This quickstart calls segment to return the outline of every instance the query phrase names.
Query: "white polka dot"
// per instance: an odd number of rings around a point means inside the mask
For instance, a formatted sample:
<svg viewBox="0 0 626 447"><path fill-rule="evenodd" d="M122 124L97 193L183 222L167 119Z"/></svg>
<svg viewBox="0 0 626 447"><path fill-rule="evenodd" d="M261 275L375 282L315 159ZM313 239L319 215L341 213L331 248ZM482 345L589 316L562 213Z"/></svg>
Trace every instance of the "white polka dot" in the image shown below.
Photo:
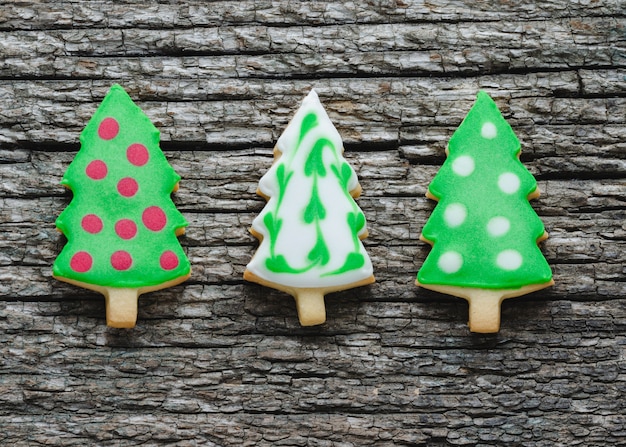
<svg viewBox="0 0 626 447"><path fill-rule="evenodd" d="M504 235L509 231L510 227L510 221L506 218L501 216L497 216L489 220L487 224L487 230L490 235L494 237L498 237Z"/></svg>
<svg viewBox="0 0 626 447"><path fill-rule="evenodd" d="M519 252L515 250L510 249L508 250L504 250L498 254L496 261L497 265L504 270L513 271L511 270L516 270L521 266L523 261L522 256Z"/></svg>
<svg viewBox="0 0 626 447"><path fill-rule="evenodd" d="M463 155L456 158L452 163L452 169L457 175L465 177L470 175L474 171L475 165L474 161L472 157L468 155Z"/></svg>
<svg viewBox="0 0 626 447"><path fill-rule="evenodd" d="M497 134L497 129L495 125L491 122L487 122L485 123L484 123L481 129L481 136L486 139L492 139L496 138Z"/></svg>
<svg viewBox="0 0 626 447"><path fill-rule="evenodd" d="M444 219L446 223L449 227L454 228L459 226L465 221L467 214L466 208L463 204L459 203L452 203L445 208L444 215Z"/></svg>
<svg viewBox="0 0 626 447"><path fill-rule="evenodd" d="M512 194L518 191L520 184L520 180L518 176L512 173L508 172L500 175L498 179L498 185L501 191L507 194Z"/></svg>
<svg viewBox="0 0 626 447"><path fill-rule="evenodd" d="M463 262L462 256L458 252L452 251L448 251L441 255L438 261L438 267L444 272L450 274L457 272L462 266Z"/></svg>

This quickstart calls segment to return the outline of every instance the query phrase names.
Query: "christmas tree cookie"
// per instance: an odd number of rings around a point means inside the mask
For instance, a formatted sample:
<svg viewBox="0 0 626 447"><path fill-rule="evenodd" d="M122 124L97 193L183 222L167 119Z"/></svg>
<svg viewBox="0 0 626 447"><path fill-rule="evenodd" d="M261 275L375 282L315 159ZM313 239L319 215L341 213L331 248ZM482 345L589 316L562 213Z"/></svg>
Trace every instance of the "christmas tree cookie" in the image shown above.
<svg viewBox="0 0 626 447"><path fill-rule="evenodd" d="M67 238L67 243L55 261L53 267L53 276L60 280L102 293L106 302L107 324L113 327L132 327L136 324L138 298L140 294L176 285L190 277L190 264L177 238L188 224L172 202L170 194L177 190L180 178L168 163L159 146L159 132L144 113L136 106L122 87L114 84L81 134L81 148L68 168L61 183L73 192L73 199L56 221L56 226Z"/></svg>
<svg viewBox="0 0 626 447"><path fill-rule="evenodd" d="M469 326L471 331L485 333L498 332L500 323L500 307L502 300L539 290L553 284L551 270L537 244L548 237L543 225L528 201L540 195L535 179L519 160L520 143L510 126L502 116L493 100L484 92L479 92L476 102L449 141L446 160L429 186L427 196L439 202L423 228L421 239L431 244L432 249L417 275L417 285L469 300Z"/></svg>
<svg viewBox="0 0 626 447"><path fill-rule="evenodd" d="M253 222L251 233L260 240L259 248L246 268L244 278L294 295L301 324L306 326L320 324L326 320L324 294L367 284L374 281L372 264L361 242L367 236L366 219L354 199L360 195L361 189L354 171L344 158L342 140L320 102L316 92L312 90L304 100L301 106L277 142L274 152L275 160L271 168L260 180L257 193L267 200L266 206Z"/></svg>

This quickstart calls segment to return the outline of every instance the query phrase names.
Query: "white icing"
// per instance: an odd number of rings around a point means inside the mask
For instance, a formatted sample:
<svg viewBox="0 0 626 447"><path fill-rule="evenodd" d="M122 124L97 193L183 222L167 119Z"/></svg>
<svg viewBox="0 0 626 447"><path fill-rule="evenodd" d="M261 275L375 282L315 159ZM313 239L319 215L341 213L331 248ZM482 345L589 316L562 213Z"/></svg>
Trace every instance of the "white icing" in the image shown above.
<svg viewBox="0 0 626 447"><path fill-rule="evenodd" d="M457 272L461 268L463 264L463 260L462 256L458 252L452 251L447 251L440 256L437 263L438 267L445 273L450 274Z"/></svg>
<svg viewBox="0 0 626 447"><path fill-rule="evenodd" d="M505 217L501 216L497 216L489 220L487 224L487 231L491 236L496 237L502 236L509 232L510 228L510 221Z"/></svg>
<svg viewBox="0 0 626 447"><path fill-rule="evenodd" d="M497 129L493 122L487 122L485 123L484 123L481 129L481 136L486 139L492 139L496 138L497 134Z"/></svg>
<svg viewBox="0 0 626 447"><path fill-rule="evenodd" d="M452 168L453 172L460 176L465 177L470 175L474 171L475 165L474 160L471 156L467 155L461 155L453 160L452 164Z"/></svg>
<svg viewBox="0 0 626 447"><path fill-rule="evenodd" d="M496 263L501 269L509 271L516 270L522 265L523 259L521 254L518 251L511 249L501 251L498 255L497 254Z"/></svg>
<svg viewBox="0 0 626 447"><path fill-rule="evenodd" d="M520 181L519 177L515 174L510 172L507 172L500 175L498 179L498 186L503 193L508 194L513 194L518 191L520 185Z"/></svg>
<svg viewBox="0 0 626 447"><path fill-rule="evenodd" d="M370 277L374 273L371 262L360 240L356 249L353 233L347 223L347 214L360 210L352 198L348 197L331 169L331 165L341 166L344 161L342 140L323 107L315 91L311 90L276 143L276 149L282 154L258 183L260 192L269 198L265 207L252 223L253 230L263 236L261 242L247 269L264 280L291 287L329 287L352 284ZM304 167L314 145L321 137L331 141L335 149L326 146L322 152L326 176L315 176L321 201L326 211L325 218L317 221L326 245L330 253L330 261L325 265L318 264L304 272L294 273L277 273L266 268L266 259L271 258L270 235L264 221L265 216L270 212L283 222L275 243L274 254L283 256L291 267L301 270L312 264L307 255L318 241L316 223L307 224L304 220L304 212L312 193L314 177L305 175ZM327 274L342 267L349 253L356 251L365 258L365 266L334 275ZM287 172L293 172L280 204L276 198L280 190L277 177L277 168L282 165ZM312 112L317 115L318 124L308 131L298 146L303 119ZM348 185L348 190L354 190L359 186L356 174L352 170ZM365 225L358 234L363 235L367 231Z"/></svg>
<svg viewBox="0 0 626 447"><path fill-rule="evenodd" d="M463 204L459 203L452 203L447 206L444 212L444 220L448 227L454 228L462 225L466 218L467 214L466 208Z"/></svg>

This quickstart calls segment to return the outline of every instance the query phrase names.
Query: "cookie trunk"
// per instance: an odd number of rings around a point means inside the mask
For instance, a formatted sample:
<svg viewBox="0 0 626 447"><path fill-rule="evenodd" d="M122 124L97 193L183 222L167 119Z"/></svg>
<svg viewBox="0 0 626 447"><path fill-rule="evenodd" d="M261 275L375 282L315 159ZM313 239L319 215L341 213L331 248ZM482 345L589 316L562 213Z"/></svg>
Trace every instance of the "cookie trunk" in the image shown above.
<svg viewBox="0 0 626 447"><path fill-rule="evenodd" d="M324 297L323 291L318 289L310 288L304 288L302 289L296 289L294 296L296 303L297 310L300 322L302 326L310 326L322 324L326 321L326 315Z"/></svg>
<svg viewBox="0 0 626 447"><path fill-rule="evenodd" d="M138 304L138 290L127 288L107 288L105 293L106 315L107 325L116 328L132 328L136 325Z"/></svg>
<svg viewBox="0 0 626 447"><path fill-rule="evenodd" d="M501 315L501 304L503 300L503 292L495 290L490 291L482 289L471 294L467 299L469 303L469 328L471 332L480 333L494 333L499 332Z"/></svg>

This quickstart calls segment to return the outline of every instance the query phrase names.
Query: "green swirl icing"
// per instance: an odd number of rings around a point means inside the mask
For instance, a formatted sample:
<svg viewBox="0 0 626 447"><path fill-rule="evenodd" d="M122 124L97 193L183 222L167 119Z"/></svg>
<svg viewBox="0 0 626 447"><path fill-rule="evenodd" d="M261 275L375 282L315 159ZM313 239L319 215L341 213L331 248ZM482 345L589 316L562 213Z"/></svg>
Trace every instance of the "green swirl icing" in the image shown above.
<svg viewBox="0 0 626 447"><path fill-rule="evenodd" d="M68 168L61 183L73 191L73 199L56 221L56 227L69 239L52 266L54 276L102 287L118 287L137 288L155 286L190 274L190 264L176 236L188 223L175 207L170 195L180 179L168 163L159 147L159 132L144 113L137 107L121 86L114 84L81 134L81 148Z"/></svg>
<svg viewBox="0 0 626 447"><path fill-rule="evenodd" d="M330 139L323 137L317 138L309 149L303 148L302 144L308 133L319 125L319 119L315 112L310 112L302 119L296 147L290 157L281 157L275 172L278 188L274 210L267 212L263 218L263 222L267 230L270 256L265 260L265 267L272 272L299 274L316 267L327 265L331 258L331 251L325 239L321 224L326 219L328 211L324 201L330 199L321 197L319 189L319 179L327 177L329 169L340 184L343 196L351 205L352 210L346 214L345 222L351 231L355 251L347 254L345 261L341 267L332 271L323 273L322 276L331 276L362 268L366 263L366 258L361 252L361 245L358 235L366 226L365 217L350 194L348 186L354 170L339 155L336 147ZM290 180L296 172L296 168L286 159L292 160L299 150L309 150L303 169L304 176L312 179L312 187L302 217L304 224L315 226L316 241L307 253L308 265L301 268L295 268L290 265L285 256L276 252L276 242L279 237L283 221L279 218L284 196ZM332 161L329 167L324 160L324 154L327 150L331 154Z"/></svg>
<svg viewBox="0 0 626 447"><path fill-rule="evenodd" d="M519 160L520 144L512 129L502 116L493 100L484 92L480 92L476 102L449 141L449 155L429 187L429 192L439 201L423 229L422 236L434 245L417 276L419 283L495 289L519 288L526 285L549 282L553 274L536 243L544 234L544 226L528 202L528 196L536 190L536 181Z"/></svg>

